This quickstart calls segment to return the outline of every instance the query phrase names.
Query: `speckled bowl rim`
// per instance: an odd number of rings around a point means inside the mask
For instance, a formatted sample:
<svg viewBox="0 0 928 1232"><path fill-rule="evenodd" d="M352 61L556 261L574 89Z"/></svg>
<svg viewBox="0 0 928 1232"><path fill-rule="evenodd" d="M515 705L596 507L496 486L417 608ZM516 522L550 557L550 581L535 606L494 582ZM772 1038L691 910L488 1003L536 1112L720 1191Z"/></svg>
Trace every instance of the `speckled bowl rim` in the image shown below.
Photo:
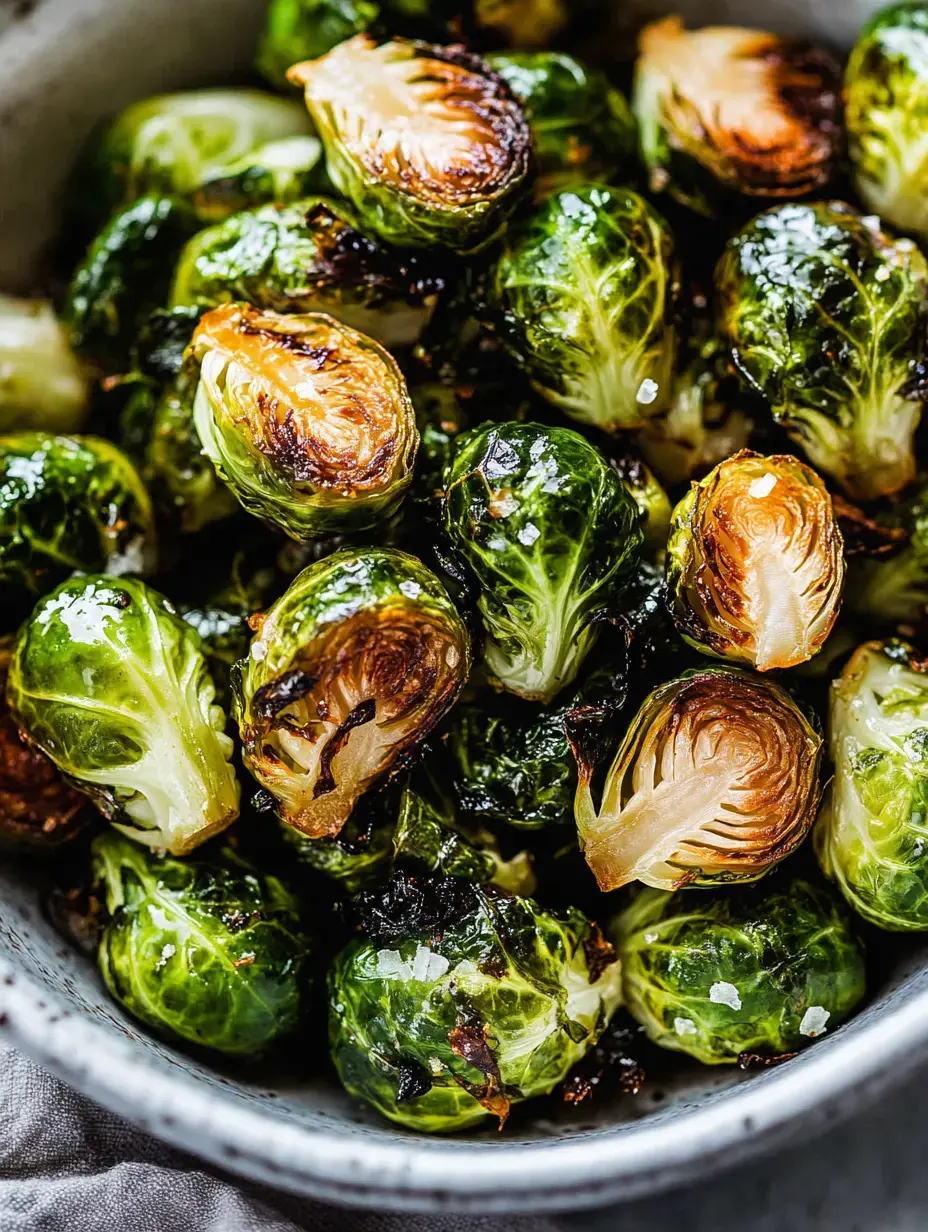
<svg viewBox="0 0 928 1232"><path fill-rule="evenodd" d="M651 1125L647 1119L550 1142L531 1142L500 1148L490 1141L424 1139L421 1144L310 1128L275 1113L245 1107L210 1086L202 1088L152 1068L112 1029L79 1017L58 996L0 956L0 1024L12 1042L68 1084L174 1146L184 1148L218 1166L259 1182L338 1204L411 1211L523 1212L574 1209L650 1194L730 1166L778 1146L795 1144L850 1114L897 1085L926 1059L928 1036L928 989L912 993L853 1032L837 1033L790 1065L771 1071L712 1101Z"/></svg>

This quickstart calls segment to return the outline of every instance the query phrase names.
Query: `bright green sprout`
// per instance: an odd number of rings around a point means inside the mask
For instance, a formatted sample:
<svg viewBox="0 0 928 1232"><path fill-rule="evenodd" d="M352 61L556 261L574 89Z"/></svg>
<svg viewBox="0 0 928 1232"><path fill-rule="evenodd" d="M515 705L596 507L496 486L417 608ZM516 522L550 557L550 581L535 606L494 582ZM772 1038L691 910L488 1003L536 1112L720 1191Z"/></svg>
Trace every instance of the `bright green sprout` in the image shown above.
<svg viewBox="0 0 928 1232"><path fill-rule="evenodd" d="M670 395L675 351L675 331L671 317L677 288L672 239L666 224L644 199L631 190L590 183L568 186L545 197L534 210L508 229L503 250L486 282L484 312L506 347L542 396L581 423L611 432L640 427L663 410Z"/></svg>
<svg viewBox="0 0 928 1232"><path fill-rule="evenodd" d="M207 313L196 328L187 357L200 373L193 405L195 426L204 450L243 508L298 541L343 531L367 529L396 511L411 481L418 440L413 407L401 372L392 357L375 342L324 314L283 315L228 303Z"/></svg>
<svg viewBox="0 0 928 1232"><path fill-rule="evenodd" d="M43 300L28 300L0 294L0 430L36 429L51 432L71 432L80 430L85 420L89 393L89 382L70 346L65 329L56 317L51 304Z"/></svg>
<svg viewBox="0 0 928 1232"><path fill-rule="evenodd" d="M870 642L860 646L832 685L829 710L829 746L836 773L814 832L816 852L824 872L835 880L850 905L873 925L892 931L928 930L928 676L911 646L901 642Z"/></svg>
<svg viewBox="0 0 928 1232"><path fill-rule="evenodd" d="M179 616L167 600L138 580L94 574L72 578L40 600L19 633L11 666L7 691L11 714L32 743L44 752L73 783L87 793L115 826L142 844L183 856L232 823L238 815L239 787L229 761L233 747L197 635Z"/></svg>
<svg viewBox="0 0 928 1232"><path fill-rule="evenodd" d="M370 28L380 15L381 5L371 0L270 0L264 29L258 50L256 68L267 80L277 87L288 87L288 70L298 62L317 59L344 41Z"/></svg>
<svg viewBox="0 0 928 1232"><path fill-rule="evenodd" d="M429 288L428 278L414 257L392 253L360 233L353 210L345 203L314 196L291 204L273 204L241 213L196 235L185 248L175 274L171 299L174 306L194 306L202 310L230 301L244 301L257 308L293 313L324 312L388 347L412 345L429 319L440 282Z"/></svg>
<svg viewBox="0 0 928 1232"><path fill-rule="evenodd" d="M236 1057L255 1057L300 1025L303 1005L303 975L310 947L301 927L296 900L276 878L256 871L226 848L214 861L159 858L111 831L96 838L92 850L94 879L103 890L108 917L97 954L100 971L111 994L126 1011L164 1036Z"/></svg>
<svg viewBox="0 0 928 1232"><path fill-rule="evenodd" d="M337 958L329 973L331 1049L336 1068L346 1089L395 1122L427 1133L459 1130L494 1116L504 1123L512 1104L550 1092L596 1040L620 1002L620 975L613 951L594 926L574 907L556 916L524 898L487 896L476 892L474 909L436 935L413 936L397 943L351 942Z"/></svg>
<svg viewBox="0 0 928 1232"><path fill-rule="evenodd" d="M526 118L503 81L480 59L457 46L441 47L397 38L378 44L370 35L358 34L318 59L293 66L288 79L304 87L307 105L325 148L328 173L338 192L353 204L364 231L403 248L440 246L467 253L487 244L499 231L516 204L530 168L531 140Z"/></svg>
<svg viewBox="0 0 928 1232"><path fill-rule="evenodd" d="M477 606L486 637L483 664L501 687L529 699L548 701L573 680L596 639L594 619L611 609L635 569L642 542L641 519L633 499L599 452L574 430L531 424L488 424L459 436L446 479L444 527L447 540L479 588Z"/></svg>
<svg viewBox="0 0 928 1232"><path fill-rule="evenodd" d="M237 713L247 769L277 800L282 819L314 839L339 834L360 797L424 739L457 698L471 667L467 631L438 579L414 557L389 549L344 550L307 567L269 610L253 640L248 657L232 671Z"/></svg>
<svg viewBox="0 0 928 1232"><path fill-rule="evenodd" d="M915 477L913 438L921 413L920 377L928 318L928 264L911 240L890 238L873 218L865 218L840 201L777 207L759 216L730 240L716 271L722 329L743 382L766 398L774 415L819 470L836 479L852 498L867 500L899 491Z"/></svg>
<svg viewBox="0 0 928 1232"><path fill-rule="evenodd" d="M909 2L885 6L863 27L850 57L845 74L845 119L856 190L866 206L886 223L928 239L928 5Z"/></svg>
<svg viewBox="0 0 928 1232"><path fill-rule="evenodd" d="M56 436L41 432L22 432L0 437L0 582L5 606L15 598L31 600L50 590L74 572L103 572L113 575L150 573L155 564L155 532L150 498L132 463L116 446L101 438Z"/></svg>
<svg viewBox="0 0 928 1232"><path fill-rule="evenodd" d="M800 879L780 889L749 888L715 894L669 893L644 889L614 922L611 931L622 966L624 1003L658 1046L689 1054L704 1064L735 1063L747 1056L774 1059L793 1053L840 1025L865 995L865 956L838 899L823 889Z"/></svg>

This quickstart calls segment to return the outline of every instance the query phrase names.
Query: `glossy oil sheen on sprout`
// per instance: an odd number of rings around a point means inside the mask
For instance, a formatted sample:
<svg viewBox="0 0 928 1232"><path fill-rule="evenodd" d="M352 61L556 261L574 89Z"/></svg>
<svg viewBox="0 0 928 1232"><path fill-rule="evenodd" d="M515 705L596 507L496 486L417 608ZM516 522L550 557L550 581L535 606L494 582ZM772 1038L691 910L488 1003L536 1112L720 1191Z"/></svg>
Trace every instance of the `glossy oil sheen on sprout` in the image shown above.
<svg viewBox="0 0 928 1232"><path fill-rule="evenodd" d="M668 893L645 889L616 920L611 930L623 969L623 993L628 1009L658 1046L690 1054L704 1064L736 1063L744 1052L771 1059L793 1053L842 1023L866 992L864 954L838 899L822 888L797 879L781 890L753 887L716 894Z"/></svg>
<svg viewBox="0 0 928 1232"><path fill-rule="evenodd" d="M786 454L768 457L745 450L718 465L706 478L693 486L674 511L668 548L667 571L672 615L683 637L702 652L747 663L761 671L796 666L819 652L839 613L845 569L842 538L826 487L814 470Z"/></svg>
<svg viewBox="0 0 928 1232"><path fill-rule="evenodd" d="M533 424L510 423L480 427L459 437L446 480L444 527L447 539L479 586L477 604L486 637L483 662L499 685L525 698L548 701L573 680L596 637L590 620L614 604L633 572L643 539L638 510L627 490L596 449L573 430Z"/></svg>
<svg viewBox="0 0 928 1232"><path fill-rule="evenodd" d="M436 244L467 253L489 242L513 209L528 172L532 144L524 114L503 81L479 58L458 47L443 47L397 39L380 44L363 33L343 43L318 60L293 66L287 77L304 88L307 105L325 146L328 173L338 190L353 203L365 230L402 247L426 247Z"/></svg>
<svg viewBox="0 0 928 1232"><path fill-rule="evenodd" d="M372 340L320 312L286 316L229 303L205 313L195 331L188 356L199 365L199 382L194 401L194 419L203 447L242 506L298 541L329 532L367 529L396 509L410 483L418 438L414 411L402 374L392 357Z"/></svg>
<svg viewBox="0 0 928 1232"><path fill-rule="evenodd" d="M576 819L583 853L602 890L607 891L637 880L664 890L755 880L794 850L810 831L818 803L822 741L794 701L772 679L721 667L692 671L653 690L633 719L608 771L599 811L595 809L590 785L591 767L581 764L576 801Z"/></svg>
<svg viewBox="0 0 928 1232"><path fill-rule="evenodd" d="M815 831L815 846L824 871L835 880L854 909L875 926L895 931L928 930L928 676L911 646L900 642L871 642L860 646L832 686L829 713L829 742L836 773Z"/></svg>
<svg viewBox="0 0 928 1232"><path fill-rule="evenodd" d="M249 655L232 673L246 766L277 799L282 819L312 837L338 834L361 795L390 769L402 753L415 747L453 704L471 669L467 631L438 579L415 558L391 549L344 550L305 569L270 609L250 647Z"/></svg>
<svg viewBox="0 0 928 1232"><path fill-rule="evenodd" d="M424 1132L445 1132L460 1129L494 1116L504 1123L512 1104L551 1091L596 1040L620 1002L620 973L613 949L577 908L555 916L526 899L478 895L475 909L434 937L423 935L384 945L358 940L347 945L330 970L330 1037L333 1059L345 1088L396 1122Z"/></svg>
<svg viewBox="0 0 928 1232"><path fill-rule="evenodd" d="M852 498L867 500L897 492L915 477L913 438L922 411L921 394L915 387L925 356L925 335L928 318L928 265L912 240L889 238L873 218L865 218L841 202L781 206L760 215L730 240L716 272L722 330L742 380L767 399L776 418L819 470L836 479Z"/></svg>

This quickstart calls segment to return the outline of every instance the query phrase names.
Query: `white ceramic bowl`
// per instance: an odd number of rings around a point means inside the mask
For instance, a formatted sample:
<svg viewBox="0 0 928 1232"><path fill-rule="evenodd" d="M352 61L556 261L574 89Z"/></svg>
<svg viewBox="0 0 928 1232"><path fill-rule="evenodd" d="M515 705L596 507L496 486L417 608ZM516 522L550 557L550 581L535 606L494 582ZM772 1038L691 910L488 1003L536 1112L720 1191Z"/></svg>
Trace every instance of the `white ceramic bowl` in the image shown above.
<svg viewBox="0 0 928 1232"><path fill-rule="evenodd" d="M758 1151L811 1134L900 1079L928 1052L928 952L915 944L877 984L874 999L861 1014L785 1066L747 1079L728 1069L706 1070L664 1088L587 1109L562 1110L547 1101L514 1117L505 1133L437 1140L405 1133L347 1098L332 1079L281 1077L273 1088L213 1069L156 1041L121 1014L104 992L93 968L64 945L41 915L29 868L0 867L0 1023L13 1041L71 1084L155 1134L227 1168L271 1184L335 1201L418 1210L522 1211L587 1205L645 1193L733 1164ZM151 92L224 82L247 70L262 14L263 0L32 0L31 11L18 16L16 4L0 10L0 289L28 289L43 247L56 226L64 180L78 146L94 121ZM850 42L862 19L875 5L867 0L682 0L676 5L626 1L626 9L652 15L675 7L695 22L734 20L815 34L838 44ZM295 1041L293 1073L306 1070Z"/></svg>

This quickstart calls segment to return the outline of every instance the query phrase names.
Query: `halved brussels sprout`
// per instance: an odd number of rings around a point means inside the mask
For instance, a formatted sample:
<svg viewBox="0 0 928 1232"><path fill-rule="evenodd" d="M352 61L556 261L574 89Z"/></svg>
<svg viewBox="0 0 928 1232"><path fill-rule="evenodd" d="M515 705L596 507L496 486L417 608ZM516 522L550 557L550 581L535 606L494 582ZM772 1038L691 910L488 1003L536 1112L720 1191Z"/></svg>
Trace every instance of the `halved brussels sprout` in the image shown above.
<svg viewBox="0 0 928 1232"><path fill-rule="evenodd" d="M602 73L588 69L564 53L549 51L492 53L486 61L504 79L523 108L530 127L538 170L544 178L565 176L613 182L628 174L634 165L637 138L635 122L625 98Z"/></svg>
<svg viewBox="0 0 928 1232"><path fill-rule="evenodd" d="M395 511L409 486L418 442L415 415L401 371L388 353L371 340L324 314L283 315L232 304L215 308L201 318L188 351L189 362L199 366L199 382L194 400L194 421L204 449L243 507L298 541L335 531L366 529Z"/></svg>
<svg viewBox="0 0 928 1232"><path fill-rule="evenodd" d="M868 921L888 931L928 930L928 681L924 660L904 642L871 642L860 645L832 687L829 710L829 746L836 773L814 832L815 849L824 872L835 880L850 905Z"/></svg>
<svg viewBox="0 0 928 1232"><path fill-rule="evenodd" d="M823 187L835 173L842 148L840 67L829 54L806 43L757 30L715 26L687 32L680 17L671 16L646 26L640 36L632 106L639 125L641 149L653 191L667 190L680 201L709 215L726 191L750 197L798 197Z"/></svg>
<svg viewBox="0 0 928 1232"><path fill-rule="evenodd" d="M90 390L89 382L69 344L66 332L56 317L51 304L43 300L28 300L0 294L0 429L7 431L26 428L65 432L78 431L85 420Z"/></svg>
<svg viewBox="0 0 928 1232"><path fill-rule="evenodd" d="M865 218L841 202L784 205L760 215L731 239L717 269L716 282L721 304L721 327L742 380L768 400L775 418L802 447L817 468L838 480L852 498L867 500L898 491L915 477L913 437L922 409L921 379L928 314L928 263L911 240L889 238L873 218Z"/></svg>
<svg viewBox="0 0 928 1232"><path fill-rule="evenodd" d="M490 242L514 207L528 174L532 141L524 115L504 82L479 58L456 46L442 47L396 39L378 45L374 38L361 34L342 43L320 59L295 65L287 76L305 89L306 103L325 146L328 172L338 191L355 205L364 230L400 246L429 247L435 244L467 253Z"/></svg>
<svg viewBox="0 0 928 1232"><path fill-rule="evenodd" d="M229 301L246 301L254 307L282 312L326 312L388 347L414 344L430 316L442 280L430 276L414 257L389 252L359 232L353 210L344 203L316 196L290 205L273 204L239 214L196 235L185 248L175 273L171 303L207 309Z"/></svg>
<svg viewBox="0 0 928 1232"><path fill-rule="evenodd" d="M74 572L102 572L114 575L151 572L155 564L155 530L150 498L132 463L115 445L98 437L67 437L38 432L22 432L0 437L0 607L5 609L49 591Z"/></svg>
<svg viewBox="0 0 928 1232"><path fill-rule="evenodd" d="M641 519L633 499L599 452L575 431L532 424L488 424L459 436L446 479L444 528L447 540L479 588L477 606L486 636L484 663L495 683L525 698L547 701L573 680L596 639L594 619L610 609L633 573L642 543Z"/></svg>
<svg viewBox="0 0 928 1232"><path fill-rule="evenodd" d="M475 891L473 909L438 932L415 935L390 944L356 939L341 952L329 972L330 1040L334 1063L345 1089L396 1122L427 1133L459 1130L495 1115L503 1125L513 1103L550 1092L597 1039L620 1002L620 974L613 949L590 922L574 907L559 916L545 911L526 898L488 896Z"/></svg>
<svg viewBox="0 0 928 1232"><path fill-rule="evenodd" d="M10 715L6 697L6 687L12 651L12 638L0 638L0 855L9 850L41 855L54 852L74 838L92 821L94 810L87 798L67 784L51 761L42 753L25 743Z"/></svg>
<svg viewBox="0 0 928 1232"><path fill-rule="evenodd" d="M796 848L811 828L818 803L822 739L794 701L772 680L724 667L687 672L650 693L633 719L609 769L598 814L592 799L589 767L581 758L575 812L583 853L602 891L614 889L636 880L660 889L675 889L687 885L704 886L757 879Z"/></svg>
<svg viewBox="0 0 928 1232"><path fill-rule="evenodd" d="M103 889L109 918L103 930L98 955L99 969L111 994L127 1012L166 1036L232 1056L254 1057L300 1025L308 941L301 928L297 901L275 877L260 873L227 849L214 861L159 858L110 831L95 839L92 850L94 878Z"/></svg>
<svg viewBox="0 0 928 1232"><path fill-rule="evenodd" d="M887 223L926 238L928 234L928 150L924 119L928 105L928 6L909 0L882 8L861 30L845 72L845 100L847 133L856 189L864 203Z"/></svg>
<svg viewBox="0 0 928 1232"><path fill-rule="evenodd" d="M217 223L242 210L269 202L278 204L298 200L326 186L322 146L317 137L306 134L283 137L266 143L245 154L199 185L191 197L198 218L204 222Z"/></svg>
<svg viewBox="0 0 928 1232"><path fill-rule="evenodd" d="M610 927L622 963L624 999L630 1012L658 1046L690 1054L704 1064L734 1063L757 1056L761 1063L783 1059L840 1025L864 996L866 977L864 952L839 902L832 894L802 879L782 889L754 887L717 894L670 894L644 889Z"/></svg>
<svg viewBox="0 0 928 1232"><path fill-rule="evenodd" d="M849 564L846 604L854 612L879 625L921 624L928 614L928 479L923 477L879 523L903 531L906 541L905 546L896 553L872 557L862 555L854 558Z"/></svg>
<svg viewBox="0 0 928 1232"><path fill-rule="evenodd" d="M126 834L145 845L184 855L233 822L238 814L239 787L229 760L233 749L196 632L179 617L166 599L140 581L92 574L67 581L40 601L19 632L11 664L7 692L11 713L25 735Z"/></svg>
<svg viewBox="0 0 928 1232"><path fill-rule="evenodd" d="M796 666L817 654L832 630L840 608L845 574L843 540L828 491L814 470L789 455L764 456L747 449L720 463L705 479L695 484L674 510L668 547L667 572L670 608L681 635L701 652L749 664L761 671Z"/></svg>
<svg viewBox="0 0 928 1232"><path fill-rule="evenodd" d="M672 238L662 218L635 191L595 184L576 184L546 196L531 214L508 228L503 252L490 273L485 290L487 320L541 395L579 422L608 431L640 427L663 409L670 394L675 350L675 330L670 316L677 290Z"/></svg>
<svg viewBox="0 0 928 1232"><path fill-rule="evenodd" d="M282 819L313 838L338 834L361 795L425 737L455 700L471 668L468 633L438 579L415 558L387 548L336 552L304 570L262 620L247 659L233 668L233 686L246 766L277 799Z"/></svg>
<svg viewBox="0 0 928 1232"><path fill-rule="evenodd" d="M171 283L172 270L183 247L199 226L191 209L182 199L147 195L116 211L98 235L74 273L67 294L65 319L73 349L109 373L126 372L131 366L131 355L138 333L152 312L165 303Z"/></svg>
<svg viewBox="0 0 928 1232"><path fill-rule="evenodd" d="M225 176L230 167L242 171L242 160L260 147L292 136L312 136L312 125L297 102L251 89L205 89L154 96L133 103L94 135L78 167L75 188L75 206L93 230L99 228L113 209L148 194L192 198L198 188Z"/></svg>

